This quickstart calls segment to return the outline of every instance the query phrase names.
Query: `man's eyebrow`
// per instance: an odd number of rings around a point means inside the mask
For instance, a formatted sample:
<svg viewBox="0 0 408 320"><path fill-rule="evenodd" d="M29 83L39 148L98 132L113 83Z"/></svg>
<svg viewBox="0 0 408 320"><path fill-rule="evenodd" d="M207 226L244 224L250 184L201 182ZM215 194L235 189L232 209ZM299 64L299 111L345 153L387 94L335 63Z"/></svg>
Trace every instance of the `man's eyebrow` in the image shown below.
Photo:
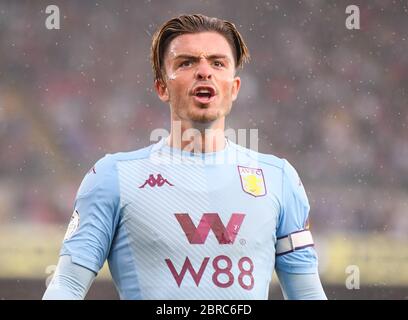
<svg viewBox="0 0 408 320"><path fill-rule="evenodd" d="M179 54L174 57L174 60L183 59L188 59L197 60L201 57L189 54ZM221 54L211 54L213 55L206 56L206 58L211 60L218 59L225 59L230 60L230 59L227 55Z"/></svg>

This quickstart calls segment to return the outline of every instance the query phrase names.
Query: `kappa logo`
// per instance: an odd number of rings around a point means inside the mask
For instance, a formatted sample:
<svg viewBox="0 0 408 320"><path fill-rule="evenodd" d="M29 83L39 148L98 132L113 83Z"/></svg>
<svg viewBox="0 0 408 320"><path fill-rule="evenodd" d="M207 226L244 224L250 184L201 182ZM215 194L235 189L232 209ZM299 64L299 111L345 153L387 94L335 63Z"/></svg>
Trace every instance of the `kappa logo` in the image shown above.
<svg viewBox="0 0 408 320"><path fill-rule="evenodd" d="M157 187L155 186L162 187L165 183L168 184L170 186L175 186L168 181L168 180L163 178L161 174L158 174L156 179L153 174L150 174L148 179L147 179L143 185L139 186L139 188L143 188L147 185L149 185L151 187Z"/></svg>
<svg viewBox="0 0 408 320"><path fill-rule="evenodd" d="M233 244L241 226L245 216L245 214L237 213L233 213L226 227L224 225L217 213L204 213L197 227L196 228L189 214L182 213L180 214L175 214L176 218L184 232L190 244L204 244L211 229L214 233L220 245L221 244Z"/></svg>

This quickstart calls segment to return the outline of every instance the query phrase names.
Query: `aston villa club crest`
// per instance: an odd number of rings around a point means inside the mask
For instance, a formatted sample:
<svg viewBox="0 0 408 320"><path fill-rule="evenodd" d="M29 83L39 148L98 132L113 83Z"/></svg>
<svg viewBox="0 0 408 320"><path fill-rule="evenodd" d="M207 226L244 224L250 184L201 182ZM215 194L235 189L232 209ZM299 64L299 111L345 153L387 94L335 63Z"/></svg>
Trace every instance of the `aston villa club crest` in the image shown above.
<svg viewBox="0 0 408 320"><path fill-rule="evenodd" d="M242 188L243 188L243 191L255 197L264 196L266 193L266 187L263 173L262 169L258 168L253 168L238 166Z"/></svg>

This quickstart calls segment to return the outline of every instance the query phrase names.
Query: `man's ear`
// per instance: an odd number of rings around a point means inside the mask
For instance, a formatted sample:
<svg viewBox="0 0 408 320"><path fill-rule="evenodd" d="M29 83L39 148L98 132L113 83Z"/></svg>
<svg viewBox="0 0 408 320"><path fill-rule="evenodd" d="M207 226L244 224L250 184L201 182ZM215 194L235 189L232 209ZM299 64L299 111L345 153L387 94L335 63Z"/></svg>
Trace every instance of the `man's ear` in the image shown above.
<svg viewBox="0 0 408 320"><path fill-rule="evenodd" d="M163 80L156 79L154 85L155 83L155 88L158 96L161 101L165 102L169 102L169 95L167 87Z"/></svg>
<svg viewBox="0 0 408 320"><path fill-rule="evenodd" d="M239 91L241 83L241 81L240 77L236 76L233 81L232 91L231 93L232 101L235 101L237 98Z"/></svg>

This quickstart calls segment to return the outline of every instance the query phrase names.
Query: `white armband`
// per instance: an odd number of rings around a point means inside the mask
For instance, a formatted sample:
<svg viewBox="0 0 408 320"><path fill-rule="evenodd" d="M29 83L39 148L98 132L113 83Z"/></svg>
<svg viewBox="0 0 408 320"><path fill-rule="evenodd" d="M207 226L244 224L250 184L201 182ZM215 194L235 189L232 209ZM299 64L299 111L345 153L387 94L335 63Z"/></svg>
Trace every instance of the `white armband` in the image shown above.
<svg viewBox="0 0 408 320"><path fill-rule="evenodd" d="M276 254L277 256L285 254L304 248L309 247L315 245L310 230L301 230L292 233L284 237L278 238L276 244Z"/></svg>

